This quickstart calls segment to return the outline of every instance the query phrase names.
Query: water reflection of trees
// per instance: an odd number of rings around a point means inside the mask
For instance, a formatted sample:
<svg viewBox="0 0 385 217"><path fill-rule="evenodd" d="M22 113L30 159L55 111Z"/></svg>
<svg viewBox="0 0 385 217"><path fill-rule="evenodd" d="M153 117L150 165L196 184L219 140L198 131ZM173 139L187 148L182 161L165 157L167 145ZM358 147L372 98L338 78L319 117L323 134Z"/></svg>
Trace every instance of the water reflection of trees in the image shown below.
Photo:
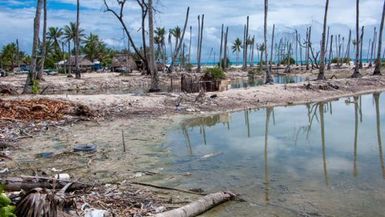
<svg viewBox="0 0 385 217"><path fill-rule="evenodd" d="M269 127L270 117L273 110L272 108L267 108L266 110L265 129L265 133L264 138L265 136L264 143L264 186L265 200L268 205L270 201L270 194L269 196L270 186L270 179L268 161L268 145Z"/></svg>
<svg viewBox="0 0 385 217"><path fill-rule="evenodd" d="M381 118L379 101L380 97L380 93L374 93L373 96L375 102L376 118L377 137L378 143L379 153L380 161L382 172L382 174L385 180L385 168L383 151L382 146L381 127Z"/></svg>

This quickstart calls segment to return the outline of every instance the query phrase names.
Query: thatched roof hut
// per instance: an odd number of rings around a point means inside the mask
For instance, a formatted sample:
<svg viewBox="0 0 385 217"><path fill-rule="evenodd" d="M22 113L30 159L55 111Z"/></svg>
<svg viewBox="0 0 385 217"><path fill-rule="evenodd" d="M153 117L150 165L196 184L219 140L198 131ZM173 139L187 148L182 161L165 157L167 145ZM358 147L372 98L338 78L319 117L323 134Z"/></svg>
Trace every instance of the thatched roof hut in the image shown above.
<svg viewBox="0 0 385 217"><path fill-rule="evenodd" d="M138 70L138 68L135 61L132 56L125 54L118 54L112 59L111 70L113 71L117 71L122 69L126 69L128 71Z"/></svg>

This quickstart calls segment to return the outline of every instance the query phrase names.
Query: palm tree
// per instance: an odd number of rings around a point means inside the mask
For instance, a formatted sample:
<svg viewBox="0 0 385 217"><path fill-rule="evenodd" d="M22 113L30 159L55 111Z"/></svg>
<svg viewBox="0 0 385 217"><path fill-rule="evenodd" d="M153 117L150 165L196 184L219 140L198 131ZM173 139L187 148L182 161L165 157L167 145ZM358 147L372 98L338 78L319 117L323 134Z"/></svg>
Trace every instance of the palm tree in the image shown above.
<svg viewBox="0 0 385 217"><path fill-rule="evenodd" d="M360 43L362 43L360 40L360 34L359 17L359 0L356 0L356 48L355 65L354 72L352 76L350 77L355 78L357 78L361 76L359 69L359 65L360 47Z"/></svg>
<svg viewBox="0 0 385 217"><path fill-rule="evenodd" d="M26 93L32 93L32 89L33 83L36 78L36 73L37 55L37 51L39 39L40 23L41 12L43 4L43 0L38 0L37 3L36 11L34 21L34 27L33 40L31 60L31 68L30 72L27 77L23 92Z"/></svg>
<svg viewBox="0 0 385 217"><path fill-rule="evenodd" d="M236 63L240 62L239 61L239 54L241 50L242 46L242 42L238 37L234 42L232 48L233 53L236 53Z"/></svg>
<svg viewBox="0 0 385 217"><path fill-rule="evenodd" d="M382 40L383 30L384 26L385 12L385 0L384 3L382 15L380 29L379 36L378 49L376 63L375 69L373 75L381 75L381 58Z"/></svg>
<svg viewBox="0 0 385 217"><path fill-rule="evenodd" d="M48 42L52 44L55 50L55 54L60 54L61 58L63 54L60 48L60 40L63 35L63 31L61 28L55 27L49 27L48 31L46 35Z"/></svg>
<svg viewBox="0 0 385 217"><path fill-rule="evenodd" d="M325 75L324 73L325 69L325 61L326 43L326 37L327 21L327 17L329 5L329 0L326 0L325 12L324 19L323 29L321 45L320 63L319 69L318 80L325 80Z"/></svg>
<svg viewBox="0 0 385 217"><path fill-rule="evenodd" d="M90 34L90 35L86 37L84 42L84 46L83 50L86 55L88 59L92 60L101 59L103 55L103 53L106 47L104 43L100 40L98 35L91 33Z"/></svg>
<svg viewBox="0 0 385 217"><path fill-rule="evenodd" d="M166 58L165 51L165 38L166 32L165 28L163 28L157 27L155 31L155 35L154 39L156 46L157 44L158 53L157 51L158 56L157 59L162 59L164 64L165 64L165 56Z"/></svg>
<svg viewBox="0 0 385 217"><path fill-rule="evenodd" d="M177 46L181 37L182 32L180 27L178 26L174 28L169 30L169 43L171 43L173 37L175 40L175 45L174 49L176 49L172 52L176 52ZM173 53L172 56L174 55Z"/></svg>
<svg viewBox="0 0 385 217"><path fill-rule="evenodd" d="M72 41L75 48L76 40L76 24L72 22L70 22L70 24L65 26L63 30L63 38L68 44L68 53L69 53L68 57L69 73L71 74L72 69L71 65L72 63L70 62L72 53L73 53L71 49L71 43ZM83 38L84 36L84 30L80 29L79 30L79 38Z"/></svg>

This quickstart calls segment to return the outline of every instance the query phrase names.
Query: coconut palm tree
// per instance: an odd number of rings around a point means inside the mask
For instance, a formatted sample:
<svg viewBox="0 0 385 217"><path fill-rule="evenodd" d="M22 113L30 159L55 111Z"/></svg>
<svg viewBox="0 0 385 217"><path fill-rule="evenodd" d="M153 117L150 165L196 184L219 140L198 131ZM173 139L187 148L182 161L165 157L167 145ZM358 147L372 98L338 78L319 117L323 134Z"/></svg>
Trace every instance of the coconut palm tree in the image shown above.
<svg viewBox="0 0 385 217"><path fill-rule="evenodd" d="M385 0L384 2L382 15L379 35L378 49L376 63L375 69L373 75L381 75L381 56L382 42L383 30L384 26L385 12Z"/></svg>
<svg viewBox="0 0 385 217"><path fill-rule="evenodd" d="M329 0L326 0L325 13L324 18L323 29L321 45L320 62L318 78L318 80L325 80L325 73L324 75L325 67L325 62L326 44L326 37L327 21L327 17L329 5Z"/></svg>
<svg viewBox="0 0 385 217"><path fill-rule="evenodd" d="M241 50L242 46L242 42L238 37L234 42L232 46L232 49L233 53L236 53L236 63L240 62L239 61L239 54Z"/></svg>
<svg viewBox="0 0 385 217"><path fill-rule="evenodd" d="M359 69L359 65L360 59L359 61L360 53L360 43L362 43L360 40L360 34L359 17L359 7L360 1L358 0L356 0L356 48L355 65L354 72L352 76L351 77L353 78L357 78L361 76Z"/></svg>
<svg viewBox="0 0 385 217"><path fill-rule="evenodd" d="M52 44L56 54L58 54L62 57L63 54L60 48L60 40L63 35L63 31L61 28L55 27L49 27L48 32L47 31L46 37L48 41L48 43Z"/></svg>
<svg viewBox="0 0 385 217"><path fill-rule="evenodd" d="M64 26L63 33L63 39L68 42L72 42L74 45L75 48L76 40L76 24L72 22L69 23L71 24ZM79 29L79 37L81 41L84 36L85 36L84 31L83 29Z"/></svg>
<svg viewBox="0 0 385 217"><path fill-rule="evenodd" d="M95 59L101 60L102 57L106 47L104 43L100 40L98 35L91 33L90 34L90 35L86 37L84 42L84 46L83 50L86 55L88 59L93 60L97 60Z"/></svg>
<svg viewBox="0 0 385 217"><path fill-rule="evenodd" d="M172 41L172 38L174 38L175 42L175 46L174 49L176 50L172 52L176 52L177 46L181 37L182 32L180 27L178 26L174 28L169 30L169 43L173 42Z"/></svg>
<svg viewBox="0 0 385 217"><path fill-rule="evenodd" d="M162 59L162 60L165 65L165 56L166 58L165 51L165 38L166 32L165 28L163 28L157 27L155 31L155 35L154 39L155 43L157 46L157 50L158 50L157 54L157 59Z"/></svg>

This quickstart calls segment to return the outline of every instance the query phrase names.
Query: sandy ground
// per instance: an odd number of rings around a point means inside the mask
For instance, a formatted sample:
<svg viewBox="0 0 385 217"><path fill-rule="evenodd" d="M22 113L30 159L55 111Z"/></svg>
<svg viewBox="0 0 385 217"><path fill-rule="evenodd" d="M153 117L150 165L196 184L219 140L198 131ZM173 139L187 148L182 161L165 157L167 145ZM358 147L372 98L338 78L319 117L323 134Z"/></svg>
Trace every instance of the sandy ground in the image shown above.
<svg viewBox="0 0 385 217"><path fill-rule="evenodd" d="M198 94L172 93L164 92L160 93L130 94L99 94L81 95L71 94L43 95L33 96L29 95L9 96L1 97L5 100L12 100L36 98L44 98L66 100L86 105L97 112L101 117L136 115L142 116L143 115L158 116L183 113L219 112L224 111L241 110L247 108L254 108L274 106L280 106L309 103L335 99L347 96L356 95L385 90L385 77L376 77L367 75L370 71L363 71L365 76L359 79L355 79L345 78L351 73L350 69L328 72L325 76L331 78L334 74L339 79L335 79L324 81L307 81L295 84L282 84L268 85L244 89L231 89L223 92ZM120 82L126 80L133 85L138 83L139 81L146 82L148 78L137 75L122 78L116 74L87 74L81 81L66 78L61 76L57 77L54 76L48 77L46 83L52 84L53 83L68 87L74 82L79 84L81 89L89 83L96 85L102 86L107 83L122 87ZM22 78L16 77L18 79L10 78L5 81L14 86L22 83ZM228 77L242 77L246 73L239 71L230 72ZM312 80L317 74L308 72L300 75Z"/></svg>

